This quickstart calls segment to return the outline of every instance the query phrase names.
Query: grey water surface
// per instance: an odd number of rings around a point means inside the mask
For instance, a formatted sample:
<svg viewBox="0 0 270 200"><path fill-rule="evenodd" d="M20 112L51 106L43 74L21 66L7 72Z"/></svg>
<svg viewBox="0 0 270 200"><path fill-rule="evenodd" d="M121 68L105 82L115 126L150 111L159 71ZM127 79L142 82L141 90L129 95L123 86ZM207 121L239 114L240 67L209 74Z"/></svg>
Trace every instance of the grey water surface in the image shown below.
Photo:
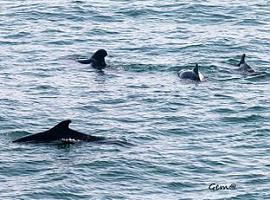
<svg viewBox="0 0 270 200"><path fill-rule="evenodd" d="M263 0L255 1L232 0L220 1L209 0L205 1L119 0L53 0L0 0L0 188L0 199L150 199L270 199L270 69L270 1ZM89 134L106 137L121 143L109 144L80 143L66 147L50 144L16 144L11 141L25 135L46 130L66 119L72 119L71 128ZM110 66L101 73L87 65L81 65L74 60L78 57L90 57L93 52L101 48L107 49L109 56L105 58ZM194 68L195 62L199 64L201 73L208 78L200 83L181 81L177 75L177 71ZM247 53L246 60L258 73L254 75L244 75L234 70L243 53ZM223 190L208 190L211 183L225 186L236 185L236 187Z"/></svg>

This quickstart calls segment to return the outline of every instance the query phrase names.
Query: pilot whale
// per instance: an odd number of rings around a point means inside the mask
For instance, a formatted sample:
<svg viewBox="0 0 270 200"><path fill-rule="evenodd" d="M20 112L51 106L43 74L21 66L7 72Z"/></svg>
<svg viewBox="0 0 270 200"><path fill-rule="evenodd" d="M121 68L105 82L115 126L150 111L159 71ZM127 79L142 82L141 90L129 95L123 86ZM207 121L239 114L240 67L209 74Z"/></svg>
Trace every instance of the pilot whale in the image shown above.
<svg viewBox="0 0 270 200"><path fill-rule="evenodd" d="M241 57L241 59L238 65L236 66L240 67L236 70L246 73L244 72L253 73L256 71L250 67L246 62L245 59L246 55L244 53Z"/></svg>
<svg viewBox="0 0 270 200"><path fill-rule="evenodd" d="M178 72L178 76L182 79L187 79L195 81L202 81L203 77L202 73L201 75L198 69L199 67L197 63L196 66L192 69L194 70L189 70L181 72Z"/></svg>
<svg viewBox="0 0 270 200"><path fill-rule="evenodd" d="M94 68L100 70L104 69L107 65L105 61L105 57L108 55L106 50L104 49L100 49L98 50L94 53L90 59L77 59L78 62L82 64L89 64Z"/></svg>
<svg viewBox="0 0 270 200"><path fill-rule="evenodd" d="M106 139L103 137L93 136L78 132L69 128L69 124L71 123L71 120L66 120L61 122L52 128L46 131L34 134L28 135L24 137L17 139L11 142L22 142L43 143L47 143L51 142L58 141L65 143L73 143L81 141L92 142L101 141Z"/></svg>

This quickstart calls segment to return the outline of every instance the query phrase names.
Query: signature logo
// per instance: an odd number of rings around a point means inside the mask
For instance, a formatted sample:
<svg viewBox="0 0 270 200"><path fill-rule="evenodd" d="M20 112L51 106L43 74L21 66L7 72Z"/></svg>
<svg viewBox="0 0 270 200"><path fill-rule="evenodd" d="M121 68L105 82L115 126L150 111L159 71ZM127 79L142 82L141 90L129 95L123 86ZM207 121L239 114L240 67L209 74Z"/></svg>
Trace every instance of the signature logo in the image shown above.
<svg viewBox="0 0 270 200"><path fill-rule="evenodd" d="M229 185L220 185L215 183L211 183L208 188L208 189L212 191L225 190L234 190L236 189L236 185L237 184L233 183Z"/></svg>

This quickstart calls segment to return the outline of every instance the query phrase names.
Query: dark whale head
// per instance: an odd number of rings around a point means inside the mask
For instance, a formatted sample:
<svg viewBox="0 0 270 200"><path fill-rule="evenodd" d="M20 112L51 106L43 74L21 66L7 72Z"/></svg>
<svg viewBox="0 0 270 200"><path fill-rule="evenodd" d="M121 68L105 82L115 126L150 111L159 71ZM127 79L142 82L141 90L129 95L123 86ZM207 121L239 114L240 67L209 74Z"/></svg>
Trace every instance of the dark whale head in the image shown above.
<svg viewBox="0 0 270 200"><path fill-rule="evenodd" d="M93 55L90 60L92 60L92 64L91 62L92 67L93 67L100 70L104 69L106 66L105 57L109 54L107 54L106 50L102 49L100 49L96 51Z"/></svg>
<svg viewBox="0 0 270 200"><path fill-rule="evenodd" d="M184 71L179 74L179 77L182 79L187 79L195 81L201 81L201 78L200 77L198 68L199 68L198 64L197 63L196 65L193 69L193 70Z"/></svg>
<svg viewBox="0 0 270 200"><path fill-rule="evenodd" d="M46 131L34 134L28 135L24 137L15 140L12 142L28 142L41 143L58 141L63 142L67 142L85 141L90 142L104 140L104 138L102 137L93 136L78 132L69 128L69 124L71 123L71 120L66 120L61 122L52 128Z"/></svg>
<svg viewBox="0 0 270 200"><path fill-rule="evenodd" d="M100 49L98 50L93 54L92 58L98 60L104 60L104 58L108 55L106 50L104 49Z"/></svg>
<svg viewBox="0 0 270 200"><path fill-rule="evenodd" d="M82 64L91 64L92 67L100 70L104 69L107 65L105 61L105 57L108 55L106 50L104 49L100 49L98 50L94 53L90 59L78 59L77 61Z"/></svg>

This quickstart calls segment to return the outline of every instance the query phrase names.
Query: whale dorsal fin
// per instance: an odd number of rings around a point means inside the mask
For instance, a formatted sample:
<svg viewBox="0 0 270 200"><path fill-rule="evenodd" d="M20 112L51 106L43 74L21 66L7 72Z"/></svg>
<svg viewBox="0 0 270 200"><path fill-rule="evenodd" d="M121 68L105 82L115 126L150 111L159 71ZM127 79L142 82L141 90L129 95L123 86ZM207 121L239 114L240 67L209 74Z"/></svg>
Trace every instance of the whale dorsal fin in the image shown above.
<svg viewBox="0 0 270 200"><path fill-rule="evenodd" d="M238 65L239 67L240 65L245 63L245 56L247 55L243 54L241 57L241 59Z"/></svg>
<svg viewBox="0 0 270 200"><path fill-rule="evenodd" d="M193 72L198 76L199 76L198 65L197 63L196 65L193 69Z"/></svg>
<svg viewBox="0 0 270 200"><path fill-rule="evenodd" d="M54 128L61 129L69 129L69 125L71 122L71 120L67 120L60 122L60 123L53 127L54 130Z"/></svg>

